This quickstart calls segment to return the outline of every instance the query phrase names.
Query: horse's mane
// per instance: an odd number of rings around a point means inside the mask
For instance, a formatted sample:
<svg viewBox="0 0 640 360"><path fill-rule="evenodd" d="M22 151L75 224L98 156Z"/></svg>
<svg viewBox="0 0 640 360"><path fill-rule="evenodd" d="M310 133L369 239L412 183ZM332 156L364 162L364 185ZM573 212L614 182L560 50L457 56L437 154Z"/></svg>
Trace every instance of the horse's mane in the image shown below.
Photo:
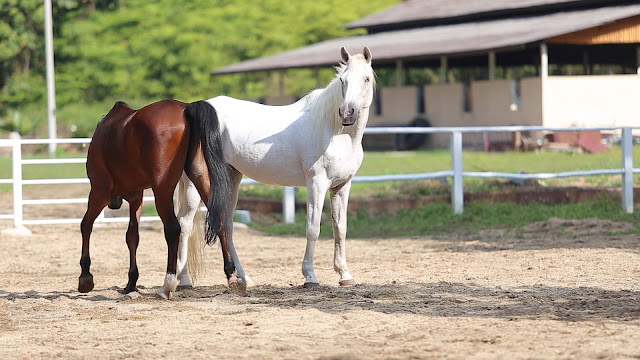
<svg viewBox="0 0 640 360"><path fill-rule="evenodd" d="M340 77L347 68L348 64L342 62L335 67L336 75L328 85L324 88L311 91L306 97L305 111L313 116L316 123L321 124L325 124L329 123L334 134L338 134L342 132L343 126L338 114L337 108L343 100ZM353 56L349 62L351 66L359 66L364 67L366 61L361 53ZM375 73L372 78L373 84L375 90Z"/></svg>

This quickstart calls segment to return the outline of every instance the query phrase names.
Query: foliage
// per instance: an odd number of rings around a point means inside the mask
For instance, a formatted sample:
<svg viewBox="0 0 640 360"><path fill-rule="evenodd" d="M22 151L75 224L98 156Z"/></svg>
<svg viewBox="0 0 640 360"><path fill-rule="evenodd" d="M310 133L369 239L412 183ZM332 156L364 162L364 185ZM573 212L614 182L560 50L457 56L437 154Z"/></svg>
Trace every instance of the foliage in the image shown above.
<svg viewBox="0 0 640 360"><path fill-rule="evenodd" d="M99 111L92 105L143 99L141 104L168 97L188 101L212 97L219 94L259 99L278 86L278 81L268 81L264 74L248 74L245 84L239 74L210 78L211 69L240 61L273 54L324 40L359 33L363 30L344 30L344 24L395 4L400 0L364 0L344 1L228 0L175 2L170 0L59 0L53 1L56 97L59 114L67 107L84 103L91 111L83 120L71 119L65 121L74 123L87 121L94 124L96 117L108 110L108 106ZM23 113L23 107L46 105L42 0L0 0L0 128L25 132L23 127L13 125L8 113ZM314 87L316 82L309 69L289 72L284 80L288 92L302 95ZM332 73L330 69L321 74L322 79L328 80ZM41 119L28 119L25 123L42 123ZM85 129L91 126L74 124ZM340 58L336 48L336 62Z"/></svg>

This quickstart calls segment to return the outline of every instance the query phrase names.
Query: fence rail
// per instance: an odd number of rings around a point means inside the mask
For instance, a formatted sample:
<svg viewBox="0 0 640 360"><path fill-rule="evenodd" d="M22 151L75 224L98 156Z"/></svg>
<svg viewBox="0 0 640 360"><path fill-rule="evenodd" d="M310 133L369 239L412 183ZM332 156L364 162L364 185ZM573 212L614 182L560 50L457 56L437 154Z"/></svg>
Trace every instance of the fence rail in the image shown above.
<svg viewBox="0 0 640 360"><path fill-rule="evenodd" d="M379 127L366 129L364 134L421 134L446 133L450 134L451 170L409 174L355 176L351 181L359 182L408 181L448 177L452 178L451 193L452 212L460 215L464 210L463 195L463 177L496 178L507 178L517 180L562 178L567 177L603 175L622 175L622 209L629 213L633 212L633 174L640 174L640 168L633 168L632 149L633 144L632 129L640 129L640 127L557 128L536 126L493 126L489 127ZM554 173L532 173L528 174L499 172L463 172L462 153L462 135L466 133L475 133L533 131L568 132L587 131L603 131L620 131L622 152L620 168L579 171L569 171ZM23 219L23 205L72 204L86 203L86 198L62 199L23 199L23 185L76 184L89 183L88 178L44 179L24 179L22 174L23 166L28 165L74 164L86 163L86 158L52 159L23 159L22 152L22 145L63 144L88 144L92 139L21 139L17 137L12 139L0 139L0 147L10 147L12 152L12 177L0 179L0 184L11 184L13 191L13 212L9 214L0 214L0 219L12 219L16 228L30 225L79 223L82 219L76 218L46 219ZM295 210L295 188L285 187L283 194L283 211L285 223L293 223ZM116 222L127 222L129 217L105 217L103 212L96 221L105 223ZM159 221L159 216L143 216L140 221ZM240 184L256 184L255 180L244 178ZM143 201L153 201L153 197L145 196Z"/></svg>

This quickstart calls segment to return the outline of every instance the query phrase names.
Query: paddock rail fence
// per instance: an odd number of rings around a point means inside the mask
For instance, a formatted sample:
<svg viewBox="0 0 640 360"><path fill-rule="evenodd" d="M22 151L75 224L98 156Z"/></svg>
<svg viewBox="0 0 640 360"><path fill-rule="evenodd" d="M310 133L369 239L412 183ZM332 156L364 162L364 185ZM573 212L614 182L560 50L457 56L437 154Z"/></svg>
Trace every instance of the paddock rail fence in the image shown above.
<svg viewBox="0 0 640 360"><path fill-rule="evenodd" d="M543 179L603 175L618 175L622 176L621 197L621 207L627 213L633 213L633 175L640 173L640 168L634 168L632 153L633 139L632 130L640 127L626 127L558 128L535 126L491 126L487 127L381 127L367 128L364 134L450 134L451 169L447 170L421 173L363 176L355 176L351 181L356 182L409 181L428 179L451 178L451 204L453 213L462 214L464 210L464 196L463 177L494 178L504 178L516 180ZM612 131L621 134L621 168L578 171L570 171L551 173L518 173L463 171L462 151L463 147L462 135L466 133L517 132L541 132L539 131L554 132L602 131ZM0 139L0 147L7 147L11 149L12 165L12 176L8 178L0 178L0 184L11 184L13 199L12 214L0 214L0 219L11 219L15 228L23 228L30 225L65 224L79 223L82 218L36 219L25 219L23 210L25 205L32 206L58 204L86 204L87 197L79 198L23 199L23 185L78 184L89 183L89 178L23 179L23 166L86 163L86 157L75 158L27 159L23 157L22 147L31 145L58 144L90 144L91 138L55 139L23 139L15 136L10 139ZM295 188L287 187L283 188L283 215L285 223L293 223L295 218ZM97 223L128 222L129 217L105 217L103 212L96 221ZM159 216L143 216L140 221L159 221ZM241 184L258 184L253 179L244 178ZM143 201L148 202L155 199L151 196L145 196Z"/></svg>

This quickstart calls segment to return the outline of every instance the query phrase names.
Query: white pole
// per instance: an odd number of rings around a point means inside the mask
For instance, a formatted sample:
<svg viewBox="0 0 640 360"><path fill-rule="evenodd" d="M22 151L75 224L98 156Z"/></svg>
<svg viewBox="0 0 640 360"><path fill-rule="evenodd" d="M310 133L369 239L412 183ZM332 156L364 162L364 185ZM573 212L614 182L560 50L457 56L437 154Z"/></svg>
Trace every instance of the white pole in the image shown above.
<svg viewBox="0 0 640 360"><path fill-rule="evenodd" d="M453 213L458 215L463 213L464 205L463 176L462 153L462 134L459 130L452 132L451 152L453 177L451 194L452 200Z"/></svg>
<svg viewBox="0 0 640 360"><path fill-rule="evenodd" d="M633 213L633 170L632 147L633 142L631 128L625 127L622 131L622 168L623 172L622 179L622 208L627 213Z"/></svg>
<svg viewBox="0 0 640 360"><path fill-rule="evenodd" d="M290 187L288 186L284 188L283 201L283 212L284 222L287 224L291 224L295 223L295 187Z"/></svg>
<svg viewBox="0 0 640 360"><path fill-rule="evenodd" d="M47 94L48 133L50 139L56 139L56 135L57 131L56 126L56 112L55 93L54 70L53 45L52 14L52 9L51 0L44 0L45 14L45 32L46 72ZM56 144L52 141L48 146L49 155L54 156L56 149Z"/></svg>
<svg viewBox="0 0 640 360"><path fill-rule="evenodd" d="M14 228L21 228L23 220L22 201L22 167L21 140L20 136L16 133L16 137L12 140L14 141L12 151L12 166L13 188L13 202L14 224Z"/></svg>

